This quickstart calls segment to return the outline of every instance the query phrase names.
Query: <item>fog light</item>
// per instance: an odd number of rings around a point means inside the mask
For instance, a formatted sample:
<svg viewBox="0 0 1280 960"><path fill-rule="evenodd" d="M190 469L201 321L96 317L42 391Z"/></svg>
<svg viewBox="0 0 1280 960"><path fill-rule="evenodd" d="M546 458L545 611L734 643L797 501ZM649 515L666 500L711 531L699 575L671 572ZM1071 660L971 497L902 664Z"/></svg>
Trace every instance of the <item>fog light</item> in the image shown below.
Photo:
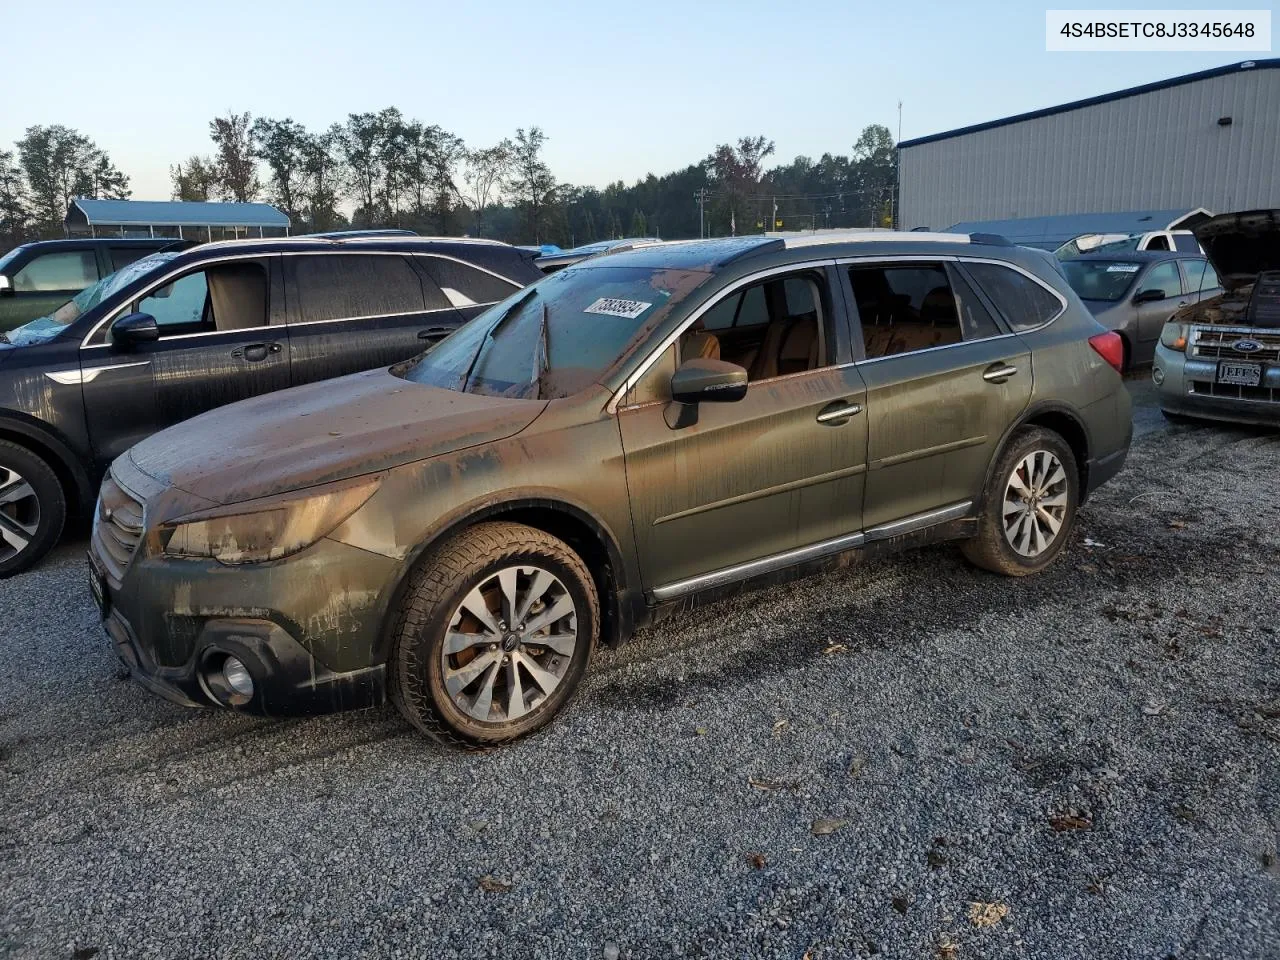
<svg viewBox="0 0 1280 960"><path fill-rule="evenodd" d="M224 662L221 671L223 679L229 688L235 693L246 698L252 698L254 690L254 685L252 677L243 663L236 658L228 656Z"/></svg>
<svg viewBox="0 0 1280 960"><path fill-rule="evenodd" d="M1153 366L1152 377L1154 384L1158 386L1162 385L1165 379L1165 372L1158 366Z"/></svg>

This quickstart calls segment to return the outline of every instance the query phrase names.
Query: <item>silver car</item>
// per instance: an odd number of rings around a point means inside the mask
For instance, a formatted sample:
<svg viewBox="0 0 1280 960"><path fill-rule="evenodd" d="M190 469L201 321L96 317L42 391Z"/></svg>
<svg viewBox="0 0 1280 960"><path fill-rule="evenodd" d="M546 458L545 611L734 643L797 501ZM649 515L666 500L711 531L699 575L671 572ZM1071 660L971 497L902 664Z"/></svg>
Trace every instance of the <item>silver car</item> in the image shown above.
<svg viewBox="0 0 1280 960"><path fill-rule="evenodd" d="M1124 370L1151 363L1161 331L1167 321L1180 309L1217 296L1223 292L1216 272L1199 253L1161 250L1110 249L1085 254L1061 262L1062 273L1097 321L1105 327L1120 334L1125 348Z"/></svg>
<svg viewBox="0 0 1280 960"><path fill-rule="evenodd" d="M1264 210L1220 215L1204 223L1194 231L1222 280L1223 294L1181 309L1163 328L1155 354L1152 375L1164 414L1171 419L1204 418L1253 424L1280 425L1280 210Z"/></svg>

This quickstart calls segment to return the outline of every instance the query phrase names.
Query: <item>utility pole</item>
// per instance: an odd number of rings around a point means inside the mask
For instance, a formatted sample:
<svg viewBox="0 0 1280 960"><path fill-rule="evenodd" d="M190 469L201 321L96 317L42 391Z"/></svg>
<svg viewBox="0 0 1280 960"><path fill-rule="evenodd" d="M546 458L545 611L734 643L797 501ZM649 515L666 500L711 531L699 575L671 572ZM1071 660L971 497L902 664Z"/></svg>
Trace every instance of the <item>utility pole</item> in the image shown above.
<svg viewBox="0 0 1280 960"><path fill-rule="evenodd" d="M898 134L894 149L895 176L894 195L891 201L891 228L898 229L898 209L896 205L900 195L900 152L897 145L901 142L902 124L902 112L903 102L898 100Z"/></svg>
<svg viewBox="0 0 1280 960"><path fill-rule="evenodd" d="M699 207L700 231L700 239L705 238L705 221L704 210L707 191L705 187L701 187L696 191L694 195Z"/></svg>

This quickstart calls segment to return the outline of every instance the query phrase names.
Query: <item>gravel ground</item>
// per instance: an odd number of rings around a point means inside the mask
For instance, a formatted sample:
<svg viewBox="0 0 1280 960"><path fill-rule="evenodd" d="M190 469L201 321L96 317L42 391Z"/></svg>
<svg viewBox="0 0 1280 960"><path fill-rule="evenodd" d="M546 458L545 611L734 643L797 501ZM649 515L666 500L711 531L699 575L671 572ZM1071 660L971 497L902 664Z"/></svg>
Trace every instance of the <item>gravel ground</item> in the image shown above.
<svg viewBox="0 0 1280 960"><path fill-rule="evenodd" d="M1280 699L1278 435L1216 426L1166 426L1136 381L1138 436L1126 471L1086 505L1069 551L1043 576L1015 582L973 571L950 545L913 552L688 612L597 658L575 710L541 736L487 756L452 754L418 738L389 709L303 721L267 721L173 707L120 679L83 587L82 541L68 542L41 568L0 588L0 954L19 958L584 957L1237 958L1280 958Z"/></svg>

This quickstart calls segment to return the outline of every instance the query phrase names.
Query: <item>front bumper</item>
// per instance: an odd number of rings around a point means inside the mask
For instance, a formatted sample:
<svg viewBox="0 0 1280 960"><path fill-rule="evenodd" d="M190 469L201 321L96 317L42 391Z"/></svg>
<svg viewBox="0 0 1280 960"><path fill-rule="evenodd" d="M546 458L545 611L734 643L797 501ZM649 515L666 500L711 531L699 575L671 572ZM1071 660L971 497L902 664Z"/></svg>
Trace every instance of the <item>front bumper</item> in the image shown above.
<svg viewBox="0 0 1280 960"><path fill-rule="evenodd" d="M1205 390L1216 378L1216 360L1191 358L1158 344L1151 374L1156 385L1158 402L1163 410L1179 415L1253 425L1280 426L1280 366L1269 365L1265 368L1261 387L1244 396L1245 390L1236 391L1242 396L1213 395Z"/></svg>
<svg viewBox="0 0 1280 960"><path fill-rule="evenodd" d="M89 556L95 595L99 595L104 626L116 652L133 677L156 694L186 706L224 707L251 713L276 716L328 713L377 705L385 699L386 651L383 634L387 608L401 569L398 562L327 538L282 561L229 567L213 561L185 560L139 554L132 558L118 583L113 583L96 551L96 539ZM243 662L253 679L254 692L246 701L229 698L209 681L229 655Z"/></svg>

